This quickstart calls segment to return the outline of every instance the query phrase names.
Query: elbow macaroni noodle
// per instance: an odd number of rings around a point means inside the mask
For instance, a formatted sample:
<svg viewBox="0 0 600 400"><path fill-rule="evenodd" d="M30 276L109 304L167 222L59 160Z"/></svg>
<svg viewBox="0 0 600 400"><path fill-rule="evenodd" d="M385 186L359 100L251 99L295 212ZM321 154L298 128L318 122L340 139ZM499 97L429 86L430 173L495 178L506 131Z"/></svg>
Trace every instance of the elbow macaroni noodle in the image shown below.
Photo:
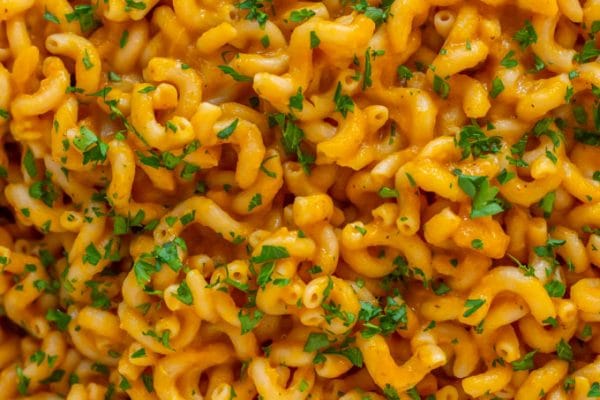
<svg viewBox="0 0 600 400"><path fill-rule="evenodd" d="M240 0L0 0L0 399L204 399L323 400L600 399L600 0Z"/></svg>

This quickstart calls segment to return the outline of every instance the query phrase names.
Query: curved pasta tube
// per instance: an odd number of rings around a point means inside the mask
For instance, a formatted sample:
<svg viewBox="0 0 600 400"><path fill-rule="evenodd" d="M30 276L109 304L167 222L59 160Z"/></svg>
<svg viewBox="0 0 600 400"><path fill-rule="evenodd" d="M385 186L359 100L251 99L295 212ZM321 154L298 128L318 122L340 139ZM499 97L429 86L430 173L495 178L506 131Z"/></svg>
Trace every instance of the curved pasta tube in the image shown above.
<svg viewBox="0 0 600 400"><path fill-rule="evenodd" d="M387 26L387 31L392 49L397 53L403 52L407 47L410 35L413 29L413 25L418 25L418 23L429 10L429 3L417 0L400 0L393 3L390 9L390 17Z"/></svg>
<svg viewBox="0 0 600 400"><path fill-rule="evenodd" d="M240 238L245 239L250 232L249 227L235 220L227 213L218 206L214 201L202 196L196 196L190 198L176 206L172 211L165 215L157 226L154 231L154 238L157 243L165 243L174 239L182 232L189 223L198 223L207 227L222 235L223 238L231 242L238 241ZM177 221L171 225L167 222L167 218L177 218ZM192 219L188 222L186 217L182 223L182 217L188 215Z"/></svg>
<svg viewBox="0 0 600 400"><path fill-rule="evenodd" d="M495 393L503 389L510 381L513 375L512 368L509 366L503 366L499 367L494 367L483 373L471 376L462 380L462 387L466 394L476 398L485 394L486 393Z"/></svg>
<svg viewBox="0 0 600 400"><path fill-rule="evenodd" d="M45 78L40 84L39 88L34 94L20 94L12 99L11 112L14 118L18 118L30 116L37 116L45 113L59 106L66 96L65 92L70 83L70 77L63 63L59 58L53 57L49 57L44 60L42 71Z"/></svg>
<svg viewBox="0 0 600 400"><path fill-rule="evenodd" d="M100 7L105 18L111 21L118 22L125 22L130 20L137 21L143 19L155 6L160 0L144 0L144 8L135 8L131 9L127 5L126 0L107 0L100 3Z"/></svg>
<svg viewBox="0 0 600 400"><path fill-rule="evenodd" d="M467 316L463 315L459 318L460 322L470 325L477 325L487 313L495 296L501 292L508 291L518 294L529 306L531 313L538 323L542 324L545 319L556 316L556 310L548 294L538 279L534 277L526 276L518 269L513 267L496 267L490 271L470 293L468 298L482 300L483 304L474 312Z"/></svg>
<svg viewBox="0 0 600 400"><path fill-rule="evenodd" d="M538 40L531 45L535 53L544 60L550 70L557 73L563 73L572 70L574 67L572 60L576 53L574 50L561 47L555 40L555 35L556 27L559 17L558 12L546 15L542 15L538 14L533 16L532 24L537 34Z"/></svg>
<svg viewBox="0 0 600 400"><path fill-rule="evenodd" d="M215 323L221 319L235 327L240 327L240 322L238 318L239 313L239 309L229 294L209 287L207 282L197 269L188 273L186 277L186 281L192 293L194 300L193 308L197 315L203 320Z"/></svg>
<svg viewBox="0 0 600 400"><path fill-rule="evenodd" d="M396 229L391 227L386 227L376 223L365 225L359 222L355 222L344 227L341 238L341 254L345 262L362 275L373 278L382 277L392 272L395 268L394 264L370 255L367 247L374 246L388 246L398 250L405 255L409 265L420 268L425 276L423 279L431 275L432 270L431 263L431 251L417 235L405 236ZM360 233L364 229L366 234Z"/></svg>
<svg viewBox="0 0 600 400"><path fill-rule="evenodd" d="M453 375L459 378L464 378L470 375L476 368L479 362L479 352L476 345L469 332L459 325L447 322L437 323L435 328L429 331L435 338L436 344L452 344L455 356L453 368Z"/></svg>
<svg viewBox="0 0 600 400"><path fill-rule="evenodd" d="M340 318L336 316L332 319L325 318L326 313L324 304L326 304L339 309L343 315L350 315L357 316L361 307L357 297L351 285L344 280L334 277L327 277L323 276L314 279L306 285L302 300L309 312L304 313L301 311L300 316L300 320L306 325L312 326L317 325L336 334L340 334L347 331L352 328L357 321L357 318Z"/></svg>
<svg viewBox="0 0 600 400"><path fill-rule="evenodd" d="M167 356L160 360L154 370L154 377L155 389L160 400L183 400L192 396L192 393L200 393L198 386L199 377L208 369L214 366L226 363L232 358L234 354L228 346L221 344L214 344L202 350L192 350Z"/></svg>
<svg viewBox="0 0 600 400"><path fill-rule="evenodd" d="M351 156L357 151L367 132L366 120L364 112L355 106L354 112L350 113L348 117L342 121L335 136L330 139L317 144L317 162L322 163L344 160Z"/></svg>
<svg viewBox="0 0 600 400"><path fill-rule="evenodd" d="M217 107L204 102L192 119L192 123L199 139L203 146L215 146L220 144L229 143L233 144L238 154L238 162L236 168L236 181L242 189L246 189L255 182L265 155L265 148L261 131L256 124L239 118L216 122L223 113ZM211 130L209 127L210 121L214 123ZM229 133L227 135L221 132Z"/></svg>
<svg viewBox="0 0 600 400"><path fill-rule="evenodd" d="M298 368L295 372L291 381L287 388L283 386L279 383L278 375L276 370L270 366L267 360L261 357L253 359L248 368L248 373L255 385L259 394L264 397L271 397L284 400L302 400L308 397L315 380L314 371L312 366ZM300 390L300 385L307 386L304 390Z"/></svg>
<svg viewBox="0 0 600 400"><path fill-rule="evenodd" d="M188 119L192 117L200 104L202 97L202 82L199 76L194 69L189 68L185 69L182 63L170 58L154 57L148 64L143 73L145 78L150 81L161 82L169 82L174 84L178 88L179 98L177 106L174 112L175 115L179 115Z"/></svg>
<svg viewBox="0 0 600 400"><path fill-rule="evenodd" d="M364 362L371 376L377 385L382 389L389 385L393 387L398 393L404 392L417 384L427 374L432 370L445 364L447 360L443 351L432 340L426 341L412 339L411 346L413 353L411 357L402 365L398 365L391 355L389 347L384 338L379 334L367 339L357 334L356 343L363 355Z"/></svg>
<svg viewBox="0 0 600 400"><path fill-rule="evenodd" d="M567 375L569 366L567 361L561 360L551 360L541 367L531 372L527 378L516 393L515 400L524 400L534 398L540 394L538 393L547 393Z"/></svg>
<svg viewBox="0 0 600 400"><path fill-rule="evenodd" d="M109 144L107 158L111 165L111 180L107 190L107 199L120 214L125 215L136 215L140 210L144 211L144 222L159 218L164 214L163 207L154 203L137 203L132 197L132 191L135 174L135 157L129 145L125 141L112 140Z"/></svg>
<svg viewBox="0 0 600 400"><path fill-rule="evenodd" d="M41 200L35 199L30 196L28 186L23 184L8 184L5 189L5 194L8 202L15 209L20 211L16 216L24 223L30 225L32 224L41 230L52 232L64 232L65 230L60 222L63 211L62 209L56 209L49 207ZM25 213L23 210L27 210Z"/></svg>
<svg viewBox="0 0 600 400"><path fill-rule="evenodd" d="M4 21L8 20L21 13L27 10L33 6L36 0L23 0L25 1L17 0L5 0L0 8L0 21Z"/></svg>
<svg viewBox="0 0 600 400"><path fill-rule="evenodd" d="M50 326L47 320L43 316L43 297L44 293L35 288L34 282L40 280L48 281L48 275L38 259L21 253L14 252L5 247L0 247L0 253L4 262L3 266L5 270L12 273L16 279L20 275L25 274L18 284L14 285L4 293L4 306L7 307L6 314L12 321L26 329L35 337L42 338L50 332Z"/></svg>
<svg viewBox="0 0 600 400"><path fill-rule="evenodd" d="M193 128L189 120L183 117L176 115L170 120L171 128L161 124L156 119L154 112L152 96L150 92L154 86L139 83L134 85L131 100L131 120L133 125L148 144L162 151L164 151L180 148L189 143L194 139L195 135Z"/></svg>
<svg viewBox="0 0 600 400"><path fill-rule="evenodd" d="M86 39L73 33L62 33L48 36L45 43L49 53L67 56L75 61L75 69L76 85L88 94L96 92L99 86L102 69L102 63L97 48L90 42Z"/></svg>
<svg viewBox="0 0 600 400"><path fill-rule="evenodd" d="M110 366L116 366L118 360L108 354L112 351L121 351L124 345L123 338L123 331L120 329L118 317L111 312L100 310L87 306L78 311L70 313L73 323L69 324L68 329L75 347L84 355L89 358ZM101 325L102 329L98 329Z"/></svg>
<svg viewBox="0 0 600 400"><path fill-rule="evenodd" d="M196 31L203 31L216 25L221 21L228 20L233 7L232 5L214 1L182 0L173 0L173 6L176 16L188 29Z"/></svg>
<svg viewBox="0 0 600 400"><path fill-rule="evenodd" d="M42 381L52 375L52 374L61 364L65 358L67 348L67 344L65 339L61 333L57 331L51 331L46 334L42 340L39 350L48 356L53 356L57 359L51 364L48 362L43 362L40 364L31 360L27 360L27 364L23 368L22 374L30 379L29 389L33 391L40 386ZM3 395L11 396L11 395L3 391ZM16 395L16 393L12 393L12 395Z"/></svg>

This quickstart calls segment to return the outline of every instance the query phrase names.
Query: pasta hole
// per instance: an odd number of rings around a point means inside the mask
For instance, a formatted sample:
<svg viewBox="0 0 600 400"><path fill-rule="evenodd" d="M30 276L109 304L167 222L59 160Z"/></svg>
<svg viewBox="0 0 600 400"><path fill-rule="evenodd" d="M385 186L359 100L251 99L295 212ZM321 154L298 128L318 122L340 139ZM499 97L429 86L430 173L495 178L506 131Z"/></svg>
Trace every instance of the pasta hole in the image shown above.
<svg viewBox="0 0 600 400"><path fill-rule="evenodd" d="M58 48L59 45L57 40L53 38L48 38L46 42L47 46L50 50Z"/></svg>
<svg viewBox="0 0 600 400"><path fill-rule="evenodd" d="M441 22L447 22L451 20L452 19L452 15L449 11L445 10L443 10L438 13L439 18Z"/></svg>

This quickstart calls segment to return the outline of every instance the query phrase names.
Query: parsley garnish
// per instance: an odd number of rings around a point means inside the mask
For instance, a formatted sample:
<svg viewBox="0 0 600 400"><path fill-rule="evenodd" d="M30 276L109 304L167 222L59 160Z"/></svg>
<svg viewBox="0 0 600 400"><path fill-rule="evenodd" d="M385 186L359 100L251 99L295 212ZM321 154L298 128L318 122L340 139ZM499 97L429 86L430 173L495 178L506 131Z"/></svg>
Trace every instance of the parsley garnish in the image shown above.
<svg viewBox="0 0 600 400"><path fill-rule="evenodd" d="M472 209L470 215L471 218L476 218L498 214L504 211L501 201L495 197L499 191L498 187L491 186L486 176L474 176L464 175L458 171L458 185L472 200Z"/></svg>
<svg viewBox="0 0 600 400"><path fill-rule="evenodd" d="M274 261L280 259L288 258L290 255L288 251L285 247L281 246L265 245L261 247L261 251L259 255L251 257L250 261L253 263L264 263Z"/></svg>
<svg viewBox="0 0 600 400"><path fill-rule="evenodd" d="M447 99L448 96L450 91L450 86L448 82L444 79L437 75L434 75L433 82L433 90L443 99Z"/></svg>
<svg viewBox="0 0 600 400"><path fill-rule="evenodd" d="M264 27L269 16L261 10L264 6L262 0L245 0L235 5L237 9L248 10L248 14L247 14L245 19L250 20L256 20L261 28L265 28Z"/></svg>
<svg viewBox="0 0 600 400"><path fill-rule="evenodd" d="M304 352L311 352L318 351L325 348L329 346L330 342L326 334L324 333L310 333L304 346Z"/></svg>
<svg viewBox="0 0 600 400"><path fill-rule="evenodd" d="M262 195L259 193L255 193L257 194L254 194L250 201L248 205L248 212L252 211L255 208L261 205L262 205Z"/></svg>
<svg viewBox="0 0 600 400"><path fill-rule="evenodd" d="M519 62L512 57L516 54L513 50L510 50L503 58L500 63L500 65L504 66L506 68L513 68L517 66Z"/></svg>
<svg viewBox="0 0 600 400"><path fill-rule="evenodd" d="M467 310L463 313L463 317L468 317L472 315L481 307L485 304L486 300L484 299L467 299L465 302L464 306Z"/></svg>
<svg viewBox="0 0 600 400"><path fill-rule="evenodd" d="M467 125L462 128L459 134L459 139L457 145L462 148L462 159L465 159L471 155L475 158L477 158L490 153L497 153L500 151L502 143L501 137L495 136L488 137L479 126L474 124L472 125Z"/></svg>
<svg viewBox="0 0 600 400"><path fill-rule="evenodd" d="M185 280L180 283L180 284L177 289L176 295L174 296L184 304L188 305L192 305L193 303L193 296L190 289Z"/></svg>
<svg viewBox="0 0 600 400"><path fill-rule="evenodd" d="M318 47L321 42L315 31L311 31L310 34L310 45L311 49Z"/></svg>
<svg viewBox="0 0 600 400"><path fill-rule="evenodd" d="M496 178L501 185L505 184L512 179L516 177L516 174L512 172L508 172L506 169L503 169L497 176Z"/></svg>
<svg viewBox="0 0 600 400"><path fill-rule="evenodd" d="M340 82L338 82L334 96L335 107L335 111L340 112L345 119L348 113L349 112L354 112L354 103L351 97L347 95L342 94L342 86Z"/></svg>
<svg viewBox="0 0 600 400"><path fill-rule="evenodd" d="M94 67L94 64L91 62L89 54L87 50L88 49L85 49L83 59L82 57L82 61L86 70L88 70Z"/></svg>
<svg viewBox="0 0 600 400"><path fill-rule="evenodd" d="M99 22L96 20L94 15L95 9L92 5L75 5L73 13L65 14L66 22L71 22L75 20L79 22L81 30L85 33L90 32L98 26Z"/></svg>
<svg viewBox="0 0 600 400"><path fill-rule="evenodd" d="M238 314L239 319L241 324L241 335L245 334L251 331L259 324L262 319L264 315L260 310L249 311L245 314L241 309Z"/></svg>
<svg viewBox="0 0 600 400"><path fill-rule="evenodd" d="M234 132L238 125L239 121L239 119L235 119L232 123L222 130L217 133L217 137L221 139L226 139L230 137Z"/></svg>
<svg viewBox="0 0 600 400"><path fill-rule="evenodd" d="M298 88L297 93L289 98L289 106L290 110L295 109L302 111L303 109L303 105L304 97L302 93L302 88Z"/></svg>
<svg viewBox="0 0 600 400"><path fill-rule="evenodd" d="M32 152L31 149L27 149L23 158L23 163L26 171L28 175L32 178L33 178L37 177L38 173L34 157Z"/></svg>
<svg viewBox="0 0 600 400"><path fill-rule="evenodd" d="M101 259L102 257L100 253L92 242L85 248L85 253L81 260L85 263L88 263L94 266L96 266Z"/></svg>
<svg viewBox="0 0 600 400"><path fill-rule="evenodd" d="M30 385L30 378L25 375L24 374L22 368L19 366L16 367L17 381L17 388L19 393L24 396L27 394L29 383Z"/></svg>
<svg viewBox="0 0 600 400"><path fill-rule="evenodd" d="M568 361L573 361L573 352L571 346L565 340L561 338L560 342L557 344L556 348L557 356L561 359Z"/></svg>
<svg viewBox="0 0 600 400"><path fill-rule="evenodd" d="M600 49L597 48L595 39L590 39L585 42L580 52L573 57L573 60L581 64L585 63L594 59L600 55Z"/></svg>
<svg viewBox="0 0 600 400"><path fill-rule="evenodd" d="M549 218L552 213L556 195L555 191L547 193L540 201L539 204L540 209L543 211L544 215L545 218Z"/></svg>
<svg viewBox="0 0 600 400"><path fill-rule="evenodd" d="M362 89L363 91L372 86L372 81L371 77L372 69L370 52L371 54L371 49L370 47L366 49L365 56L365 67L363 80Z"/></svg>
<svg viewBox="0 0 600 400"><path fill-rule="evenodd" d="M52 13L46 9L43 16L45 20L56 24L60 24L60 22L58 18Z"/></svg>
<svg viewBox="0 0 600 400"><path fill-rule="evenodd" d="M70 315L67 314L57 309L49 309L46 314L46 319L51 322L54 322L56 326L61 332L66 330L71 319Z"/></svg>
<svg viewBox="0 0 600 400"><path fill-rule="evenodd" d="M378 192L378 195L382 198L398 198L399 194L399 193L396 189L383 186Z"/></svg>
<svg viewBox="0 0 600 400"><path fill-rule="evenodd" d="M587 394L588 397L600 397L600 383L596 382L593 382Z"/></svg>
<svg viewBox="0 0 600 400"><path fill-rule="evenodd" d="M122 33L122 34L119 41L119 46L120 48L124 48L128 41L129 34L128 30L124 30Z"/></svg>
<svg viewBox="0 0 600 400"><path fill-rule="evenodd" d="M526 20L523 28L519 30L514 34L513 38L520 46L521 50L525 50L529 45L536 43L538 38L535 30L530 21Z"/></svg>
<svg viewBox="0 0 600 400"><path fill-rule="evenodd" d="M492 80L492 87L490 91L490 96L495 99L505 88L503 82L500 78L496 77Z"/></svg>
<svg viewBox="0 0 600 400"><path fill-rule="evenodd" d="M85 126L80 126L80 135L73 140L73 143L77 149L83 152L83 163L84 165L90 162L90 161L101 162L105 161L108 149L108 145L100 140L90 129Z"/></svg>
<svg viewBox="0 0 600 400"><path fill-rule="evenodd" d="M289 21L297 23L302 22L311 18L312 17L316 14L313 10L307 9L302 9L298 10L293 10L290 14L290 16Z"/></svg>
<svg viewBox="0 0 600 400"><path fill-rule="evenodd" d="M399 78L405 80L409 80L413 77L413 73L411 72L409 68L403 65L401 65L397 67L397 71L396 71Z"/></svg>
<svg viewBox="0 0 600 400"><path fill-rule="evenodd" d="M390 14L390 9L395 0L382 0L380 8L372 6L368 4L367 0L361 0L353 7L356 11L366 14L364 15L374 21L377 26L381 25L382 23L386 22Z"/></svg>
<svg viewBox="0 0 600 400"><path fill-rule="evenodd" d="M550 297L561 298L565 295L566 291L566 285L561 282L554 280L552 280L544 285L545 290L546 290Z"/></svg>
<svg viewBox="0 0 600 400"><path fill-rule="evenodd" d="M142 10L146 9L146 5L145 2L141 1L129 0L125 0L126 2L125 11L128 12L134 10Z"/></svg>
<svg viewBox="0 0 600 400"><path fill-rule="evenodd" d="M239 73L233 68L229 66L225 65L219 65L218 68L224 73L232 77L235 81L240 82L247 82L252 81L252 78L248 76Z"/></svg>
<svg viewBox="0 0 600 400"><path fill-rule="evenodd" d="M537 353L537 349L533 351L528 353L518 360L511 362L511 365L514 371L520 371L532 369L534 366L533 359L536 353Z"/></svg>

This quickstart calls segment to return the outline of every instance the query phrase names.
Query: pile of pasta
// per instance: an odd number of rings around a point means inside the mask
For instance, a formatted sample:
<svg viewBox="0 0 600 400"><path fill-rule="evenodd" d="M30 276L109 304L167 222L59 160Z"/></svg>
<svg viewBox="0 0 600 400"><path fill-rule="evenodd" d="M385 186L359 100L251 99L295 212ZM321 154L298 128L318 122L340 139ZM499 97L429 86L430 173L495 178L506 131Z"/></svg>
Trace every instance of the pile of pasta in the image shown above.
<svg viewBox="0 0 600 400"><path fill-rule="evenodd" d="M440 400L463 399L600 399L600 144L600 0L337 0L313 1L279 0L3 0L0 7L0 399L247 399Z"/></svg>

